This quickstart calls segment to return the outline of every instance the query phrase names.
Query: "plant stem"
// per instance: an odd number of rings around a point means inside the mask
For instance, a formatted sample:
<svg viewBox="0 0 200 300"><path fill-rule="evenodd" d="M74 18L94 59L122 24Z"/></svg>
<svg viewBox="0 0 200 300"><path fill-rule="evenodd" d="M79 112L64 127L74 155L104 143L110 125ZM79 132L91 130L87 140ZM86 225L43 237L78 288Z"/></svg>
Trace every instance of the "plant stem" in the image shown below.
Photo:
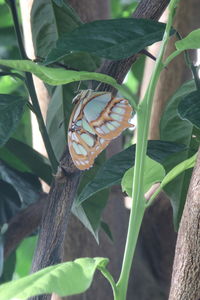
<svg viewBox="0 0 200 300"><path fill-rule="evenodd" d="M99 269L103 275L109 282L112 288L113 292L114 300L117 300L117 295L116 284L112 276L109 272L105 267L99 267Z"/></svg>
<svg viewBox="0 0 200 300"><path fill-rule="evenodd" d="M50 141L46 128L42 114L37 96L34 85L33 80L32 74L28 72L25 72L26 83L29 93L34 109L38 123L39 127L45 146L51 165L52 169L53 172L56 173L58 165L58 161L57 160ZM13 20L15 30L21 57L23 59L28 59L24 48L21 31L20 32L20 27L17 12L15 1L16 0L7 0L7 2L10 8Z"/></svg>
<svg viewBox="0 0 200 300"><path fill-rule="evenodd" d="M145 210L144 185L145 159L147 147L147 143L149 126L154 94L156 85L160 74L163 68L162 60L166 44L169 38L175 7L177 3L177 0L171 0L169 8L169 15L168 20L163 38L162 44L160 50L151 79L144 98L138 108L137 114L138 122L138 128L136 150L136 155L135 162L133 183L132 194L132 206L130 215L128 232L127 237L124 255L121 272L119 279L117 283L117 300L125 300L126 298L129 276L132 262L141 225Z"/></svg>

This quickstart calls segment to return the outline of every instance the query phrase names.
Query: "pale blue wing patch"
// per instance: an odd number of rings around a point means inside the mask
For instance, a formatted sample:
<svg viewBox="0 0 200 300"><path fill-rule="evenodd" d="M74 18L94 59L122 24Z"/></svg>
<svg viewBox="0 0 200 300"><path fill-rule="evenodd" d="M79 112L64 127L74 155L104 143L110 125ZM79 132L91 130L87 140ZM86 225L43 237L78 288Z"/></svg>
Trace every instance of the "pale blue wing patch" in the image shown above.
<svg viewBox="0 0 200 300"><path fill-rule="evenodd" d="M111 124L116 128L120 126L120 123L116 121L110 121Z"/></svg>
<svg viewBox="0 0 200 300"><path fill-rule="evenodd" d="M95 134L95 131L93 129L88 123L85 119L82 119L82 125L83 129L84 129L92 134Z"/></svg>
<svg viewBox="0 0 200 300"><path fill-rule="evenodd" d="M109 128L105 125L103 125L99 128L101 128L104 134L106 134L110 132Z"/></svg>
<svg viewBox="0 0 200 300"><path fill-rule="evenodd" d="M86 104L83 110L85 116L88 122L90 122L98 119L101 113L103 112L110 101L111 99L111 95L110 93L106 93L98 96L94 98Z"/></svg>
<svg viewBox="0 0 200 300"><path fill-rule="evenodd" d="M81 135L81 139L90 147L93 147L95 143L95 142L94 138L86 133L82 133Z"/></svg>
<svg viewBox="0 0 200 300"><path fill-rule="evenodd" d="M110 131L111 129L111 131L116 129L116 128L112 123L114 122L107 122L107 124L106 124L109 129Z"/></svg>
<svg viewBox="0 0 200 300"><path fill-rule="evenodd" d="M73 147L75 152L79 155L83 155L86 156L87 155L87 151L82 145L75 143L77 142L72 142L72 147Z"/></svg>
<svg viewBox="0 0 200 300"><path fill-rule="evenodd" d="M111 113L110 116L112 119L120 122L123 120L123 116L118 114Z"/></svg>
<svg viewBox="0 0 200 300"><path fill-rule="evenodd" d="M127 111L125 109L120 107L117 105L116 104L116 108L115 106L112 110L112 112L120 114L124 115L123 114Z"/></svg>

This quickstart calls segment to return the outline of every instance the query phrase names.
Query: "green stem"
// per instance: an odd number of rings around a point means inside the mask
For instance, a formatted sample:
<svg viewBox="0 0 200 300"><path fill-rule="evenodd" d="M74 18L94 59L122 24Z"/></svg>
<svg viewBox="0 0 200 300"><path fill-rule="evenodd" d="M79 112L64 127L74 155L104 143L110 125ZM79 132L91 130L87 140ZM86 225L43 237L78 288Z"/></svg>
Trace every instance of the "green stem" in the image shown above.
<svg viewBox="0 0 200 300"><path fill-rule="evenodd" d="M114 299L115 300L117 300L117 293L116 284L112 276L108 270L104 267L100 267L99 269L103 275L109 282L112 288Z"/></svg>
<svg viewBox="0 0 200 300"><path fill-rule="evenodd" d="M53 172L56 173L58 165L58 161L57 160L50 141L46 128L42 114L37 96L34 85L33 80L32 74L28 72L25 72L26 83L29 93L34 109L39 126L40 131L43 139L48 156L51 163L52 169ZM17 38L19 48L21 57L23 59L28 59L24 48L21 31L20 30L20 26L18 18L15 0L7 0L7 2L10 8L13 20L15 30Z"/></svg>
<svg viewBox="0 0 200 300"><path fill-rule="evenodd" d="M130 215L128 231L124 255L121 272L119 279L117 283L117 300L125 300L127 291L129 276L136 245L141 225L145 210L144 187L144 182L145 160L147 145L148 133L152 106L155 89L159 76L164 66L163 65L162 60L167 41L168 41L174 13L175 5L177 2L177 0L172 0L170 3L169 15L168 20L161 47L160 52L157 59L152 77L144 98L138 108L137 114L138 122L138 129L137 136L136 153L132 193L132 206Z"/></svg>

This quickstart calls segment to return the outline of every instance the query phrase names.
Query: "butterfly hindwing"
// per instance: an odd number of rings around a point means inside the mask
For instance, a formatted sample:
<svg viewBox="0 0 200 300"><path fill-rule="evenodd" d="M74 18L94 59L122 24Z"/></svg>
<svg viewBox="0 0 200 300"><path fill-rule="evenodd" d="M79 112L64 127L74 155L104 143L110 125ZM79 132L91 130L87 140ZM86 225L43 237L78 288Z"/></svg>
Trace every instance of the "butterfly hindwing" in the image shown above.
<svg viewBox="0 0 200 300"><path fill-rule="evenodd" d="M94 92L91 90L86 90L77 95L73 100L76 104L72 113L69 124L68 137L68 142L70 153L74 162L77 167L82 170L90 168L93 164L96 157L105 149L112 139L116 137L125 129L132 126L128 121L131 117L132 109L127 100L122 98L113 98L110 92Z"/></svg>

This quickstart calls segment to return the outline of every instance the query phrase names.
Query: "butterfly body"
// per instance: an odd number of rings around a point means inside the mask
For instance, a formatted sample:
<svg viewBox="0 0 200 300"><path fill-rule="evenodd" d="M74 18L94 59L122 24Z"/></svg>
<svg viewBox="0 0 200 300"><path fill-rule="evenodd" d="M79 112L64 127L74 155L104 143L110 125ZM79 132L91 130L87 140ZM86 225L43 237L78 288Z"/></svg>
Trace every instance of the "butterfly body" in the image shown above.
<svg viewBox="0 0 200 300"><path fill-rule="evenodd" d="M93 164L95 159L101 151L102 152L107 146L111 140L115 138L125 129L132 126L129 122L132 113L132 109L127 100L122 98L113 98L111 93L107 92L95 92L91 90L84 90L76 96L72 101L76 104L74 108L70 119L68 133L68 140L69 150L75 165L82 170L90 168Z"/></svg>

